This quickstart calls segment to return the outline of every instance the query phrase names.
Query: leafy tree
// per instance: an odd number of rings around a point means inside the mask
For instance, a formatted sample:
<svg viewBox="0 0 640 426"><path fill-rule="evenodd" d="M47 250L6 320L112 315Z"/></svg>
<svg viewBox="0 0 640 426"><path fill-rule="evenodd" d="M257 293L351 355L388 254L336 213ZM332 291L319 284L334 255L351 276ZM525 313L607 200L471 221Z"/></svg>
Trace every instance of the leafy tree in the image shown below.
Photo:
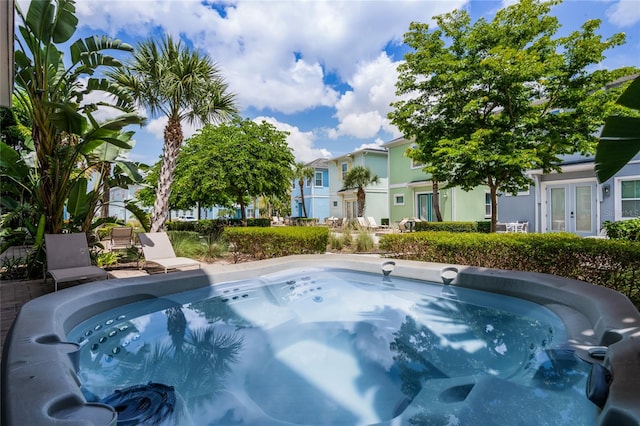
<svg viewBox="0 0 640 426"><path fill-rule="evenodd" d="M315 172L314 168L309 166L302 162L298 162L295 164L294 175L294 179L298 179L298 182L300 190L301 201L303 209L303 213L305 218L308 216L304 199L304 191L303 189L305 181L309 179L313 179Z"/></svg>
<svg viewBox="0 0 640 426"><path fill-rule="evenodd" d="M222 77L218 68L209 57L184 45L180 41L176 42L166 34L159 43L151 38L138 45L132 59L128 62L127 67L109 73L109 77L130 94L139 104L148 108L152 115L161 114L168 118L164 133L164 141L162 161L157 188L157 193L151 217L151 231L156 232L162 229L167 218L169 207L169 201L178 155L183 142L182 121L208 123L224 121L236 112L234 95L228 92L228 87Z"/></svg>
<svg viewBox="0 0 640 426"><path fill-rule="evenodd" d="M635 156L640 150L640 77L636 77L629 87L625 90L616 103L631 110L626 115L622 113L610 115L605 122L596 151L595 164L596 175L601 183L609 179Z"/></svg>
<svg viewBox="0 0 640 426"><path fill-rule="evenodd" d="M343 184L344 189L356 189L356 194L358 206L358 217L362 217L364 214L366 197L365 188L371 184L375 184L379 182L379 177L371 172L371 170L363 166L354 166L344 175Z"/></svg>
<svg viewBox="0 0 640 426"><path fill-rule="evenodd" d="M587 68L602 61L604 50L624 43L624 34L616 34L604 42L596 33L601 21L589 19L580 30L563 37L553 38L559 27L558 19L549 15L550 8L561 1L523 0L499 11L491 23L481 19L472 24L468 12L458 10L435 17L438 29L431 31L427 24L413 22L404 37L405 43L414 50L405 56L406 62L400 65L396 93L404 98L393 104L395 110L388 115L407 138L414 138L427 164L425 169L435 180L468 190L482 184L489 187L492 205L492 230L495 230L498 191L515 193L533 183L525 173L529 169L558 170L562 154L594 152L595 135L603 117L591 117L581 105L587 95L610 81L610 72L603 70L588 72Z"/></svg>
<svg viewBox="0 0 640 426"><path fill-rule="evenodd" d="M78 189L78 178L84 177L78 170L78 165L97 148L107 144L130 150L131 145L122 138L121 130L128 125L141 123L143 119L133 112L133 107L108 80L92 77L103 67L120 68L121 62L103 52L108 50L128 51L132 48L118 40L95 36L80 39L68 45L77 27L74 2L70 0L31 1L26 16L16 3L16 13L20 20L16 39L15 66L16 96L25 109L31 128L30 140L35 150L35 163L36 172L33 183L33 195L37 209L43 213L45 233L58 233L62 231L64 208L73 192ZM121 115L100 124L92 115L102 104L119 110ZM94 92L99 92L116 97L114 102L87 103L86 96ZM65 55L57 46L69 46L69 54Z"/></svg>
<svg viewBox="0 0 640 426"><path fill-rule="evenodd" d="M202 130L187 141L179 157L175 183L180 186L180 191L185 198L207 207L216 205L229 206L235 203L240 206L242 221L246 221L245 207L248 199L261 196L272 197L282 197L287 193L293 174L294 157L286 141L287 132L279 131L271 124L264 122L258 124L250 120L237 118L229 122L217 126L206 125Z"/></svg>

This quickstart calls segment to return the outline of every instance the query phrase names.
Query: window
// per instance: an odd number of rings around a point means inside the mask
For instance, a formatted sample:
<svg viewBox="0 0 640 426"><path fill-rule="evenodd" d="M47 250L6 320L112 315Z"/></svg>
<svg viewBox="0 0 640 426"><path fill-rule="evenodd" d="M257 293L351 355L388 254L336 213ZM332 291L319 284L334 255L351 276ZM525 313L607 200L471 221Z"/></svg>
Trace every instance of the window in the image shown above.
<svg viewBox="0 0 640 426"><path fill-rule="evenodd" d="M630 179L628 180L620 180L620 187L621 219L627 219L640 217L640 179Z"/></svg>
<svg viewBox="0 0 640 426"><path fill-rule="evenodd" d="M341 164L341 177L343 180L348 170L348 164L349 163L345 162Z"/></svg>
<svg viewBox="0 0 640 426"><path fill-rule="evenodd" d="M319 171L316 171L315 174L315 186L318 187L322 187L323 185L323 173Z"/></svg>
<svg viewBox="0 0 640 426"><path fill-rule="evenodd" d="M489 192L486 192L485 195L485 217L491 217L492 210L491 197Z"/></svg>
<svg viewBox="0 0 640 426"><path fill-rule="evenodd" d="M395 194L394 197L394 205L404 205L405 203L403 194Z"/></svg>
<svg viewBox="0 0 640 426"><path fill-rule="evenodd" d="M306 179L306 187L311 187L312 183L312 179L311 178L307 178L309 179Z"/></svg>
<svg viewBox="0 0 640 426"><path fill-rule="evenodd" d="M422 168L424 167L424 163L419 161L417 161L413 159L411 159L411 168L413 169L418 168Z"/></svg>
<svg viewBox="0 0 640 426"><path fill-rule="evenodd" d="M333 207L337 207L338 206L338 202L337 201L333 201Z"/></svg>
<svg viewBox="0 0 640 426"><path fill-rule="evenodd" d="M422 168L424 167L424 163L423 162L412 159L411 160L411 168L414 169L418 168ZM415 144L412 144L410 147L411 150L417 150L418 148L419 147Z"/></svg>

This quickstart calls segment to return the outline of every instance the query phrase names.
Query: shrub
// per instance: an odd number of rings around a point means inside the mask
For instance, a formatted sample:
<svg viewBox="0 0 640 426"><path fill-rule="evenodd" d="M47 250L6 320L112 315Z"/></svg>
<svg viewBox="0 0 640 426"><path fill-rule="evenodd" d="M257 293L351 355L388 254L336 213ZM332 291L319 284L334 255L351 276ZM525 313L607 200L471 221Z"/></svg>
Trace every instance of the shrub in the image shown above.
<svg viewBox="0 0 640 426"><path fill-rule="evenodd" d="M640 218L633 219L613 222L607 221L603 222L603 227L606 231L609 238L614 239L632 241L640 242Z"/></svg>
<svg viewBox="0 0 640 426"><path fill-rule="evenodd" d="M355 248L357 252L371 252L374 247L374 242L372 237L367 231L362 231L357 234L355 241Z"/></svg>
<svg viewBox="0 0 640 426"><path fill-rule="evenodd" d="M331 233L329 236L329 247L333 250L337 250L339 251L343 249L344 245L344 238L342 235L338 235Z"/></svg>
<svg viewBox="0 0 640 426"><path fill-rule="evenodd" d="M424 261L459 264L491 268L547 273L584 281L614 289L628 296L636 305L640 305L640 245L634 242L598 239L581 238L573 234L469 234L442 232L422 232L409 234L389 234L381 237L379 247L392 257Z"/></svg>
<svg viewBox="0 0 640 426"><path fill-rule="evenodd" d="M345 247L349 247L353 245L353 238L351 228L347 227L343 230L342 234L343 242Z"/></svg>
<svg viewBox="0 0 640 426"><path fill-rule="evenodd" d="M191 258L206 261L221 257L227 252L227 244L221 236L206 235L202 236L197 232L191 231L168 231L168 235L177 256Z"/></svg>
<svg viewBox="0 0 640 426"><path fill-rule="evenodd" d="M477 232L477 222L430 222L422 221L420 222L416 222L414 227L415 231L434 231L457 232Z"/></svg>
<svg viewBox="0 0 640 426"><path fill-rule="evenodd" d="M95 264L99 267L103 268L115 265L118 263L119 257L118 253L114 252L102 252L96 254L95 260Z"/></svg>
<svg viewBox="0 0 640 426"><path fill-rule="evenodd" d="M180 231L195 232L200 235L207 236L217 239L222 233L225 225L225 221L221 219L216 219L210 220L186 221L171 221L166 223L167 231Z"/></svg>
<svg viewBox="0 0 640 426"><path fill-rule="evenodd" d="M491 221L478 221L477 224L477 231L481 233L490 233L491 231Z"/></svg>
<svg viewBox="0 0 640 426"><path fill-rule="evenodd" d="M225 229L223 236L228 241L230 250L233 254L236 262L240 259L242 255L247 255L257 260L297 254L325 253L330 231L325 227L277 227L269 228L234 227Z"/></svg>

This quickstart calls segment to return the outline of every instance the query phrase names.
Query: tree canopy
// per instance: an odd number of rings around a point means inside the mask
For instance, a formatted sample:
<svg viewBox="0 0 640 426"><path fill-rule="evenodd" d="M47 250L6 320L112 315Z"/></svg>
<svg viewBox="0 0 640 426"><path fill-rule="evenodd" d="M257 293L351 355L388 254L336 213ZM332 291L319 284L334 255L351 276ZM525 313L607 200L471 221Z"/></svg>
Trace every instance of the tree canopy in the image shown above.
<svg viewBox="0 0 640 426"><path fill-rule="evenodd" d="M343 180L343 185L344 189L356 189L357 205L357 211L358 217L363 217L365 208L366 196L365 188L371 184L375 184L379 182L379 177L368 168L364 166L355 166L348 170Z"/></svg>
<svg viewBox="0 0 640 426"><path fill-rule="evenodd" d="M206 124L224 121L236 113L235 96L231 93L218 68L207 55L187 46L167 35L158 41L151 37L137 45L132 59L127 63L127 67L115 70L109 74L110 79L134 100L149 109L152 114L164 114L168 119L165 129L162 162L159 174L156 198L151 216L151 232L157 232L164 226L169 210L169 202L177 158L183 142L182 121L197 122Z"/></svg>
<svg viewBox="0 0 640 426"><path fill-rule="evenodd" d="M555 37L560 26L556 17L549 16L550 9L560 1L523 0L499 11L491 22L481 19L473 23L466 11L458 10L435 17L437 28L433 30L426 24L413 22L403 40L413 50L405 55L406 61L399 66L399 76L396 87L401 100L393 104L394 110L388 116L407 138L414 140L422 152L421 159L427 162L425 169L435 180L467 190L480 185L487 185L491 192L493 229L495 229L497 192L515 193L533 183L526 174L526 170L541 169L547 172L559 169L562 154L592 153L595 148L597 130L604 117L593 116L594 110L583 106L590 94L612 80L612 74L605 70L590 71L591 66L602 61L604 51L625 41L624 34L617 34L603 41L597 33L601 21L587 20L580 29L562 37Z"/></svg>
<svg viewBox="0 0 640 426"><path fill-rule="evenodd" d="M272 125L264 121L258 124L250 120L237 118L229 122L216 126L208 125L187 140L179 156L173 190L177 192L176 203L193 205L198 204L209 207L215 205L230 206L234 203L240 207L243 221L245 218L245 206L248 199L261 196L274 197L283 197L289 189L293 175L294 157L286 141L288 133L277 129Z"/></svg>

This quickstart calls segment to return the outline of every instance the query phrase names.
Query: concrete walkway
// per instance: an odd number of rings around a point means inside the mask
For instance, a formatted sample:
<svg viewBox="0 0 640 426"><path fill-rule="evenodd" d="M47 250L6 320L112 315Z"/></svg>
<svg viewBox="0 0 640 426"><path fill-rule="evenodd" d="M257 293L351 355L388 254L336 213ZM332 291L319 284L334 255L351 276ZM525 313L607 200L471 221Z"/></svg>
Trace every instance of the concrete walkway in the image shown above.
<svg viewBox="0 0 640 426"><path fill-rule="evenodd" d="M13 281L0 281L0 308L1 312L0 319L0 349L4 346L4 342L7 334L22 305L35 298L54 291L53 281L50 280L45 284L43 279L28 281L21 280Z"/></svg>

